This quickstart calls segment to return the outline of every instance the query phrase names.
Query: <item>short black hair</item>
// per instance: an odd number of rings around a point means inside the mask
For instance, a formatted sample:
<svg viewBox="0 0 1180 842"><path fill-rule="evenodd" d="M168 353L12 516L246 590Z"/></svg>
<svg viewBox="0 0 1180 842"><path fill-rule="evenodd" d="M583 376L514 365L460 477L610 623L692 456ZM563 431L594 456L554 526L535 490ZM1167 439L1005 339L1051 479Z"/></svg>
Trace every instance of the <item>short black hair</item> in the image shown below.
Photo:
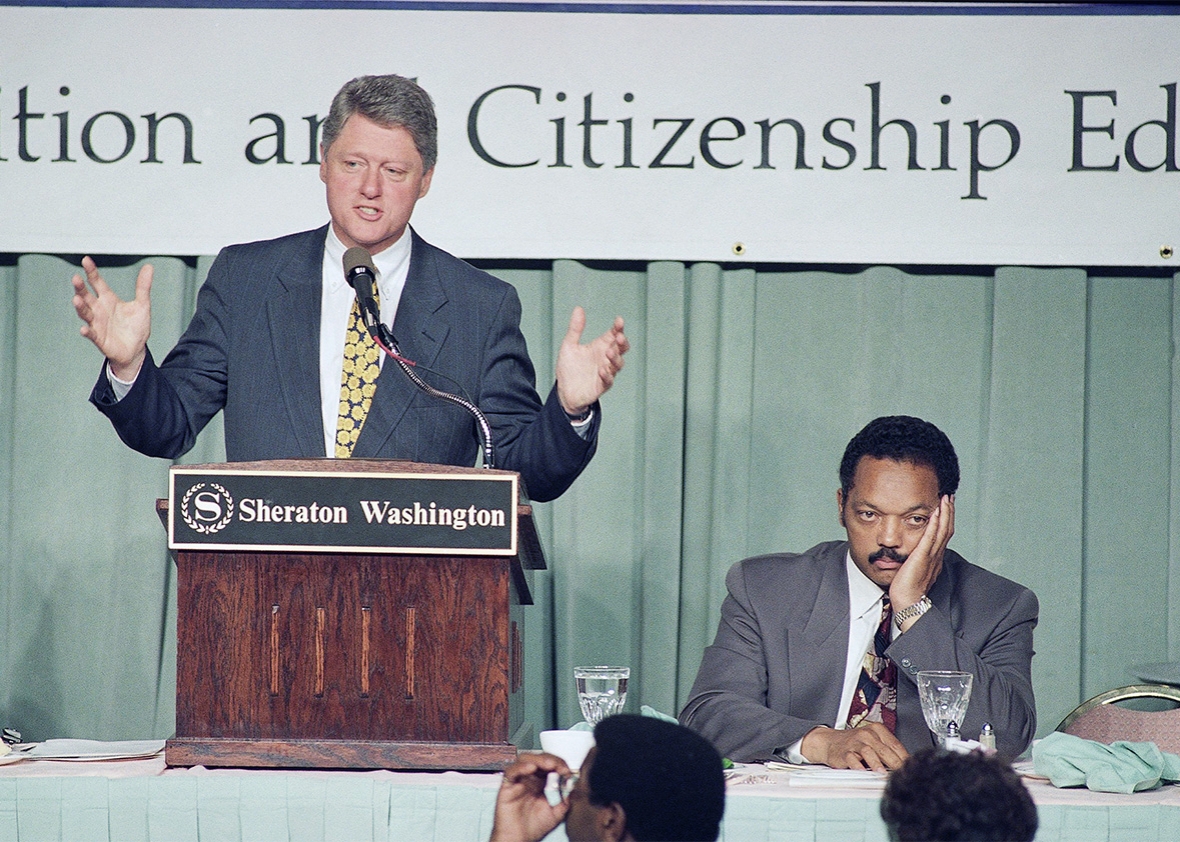
<svg viewBox="0 0 1180 842"><path fill-rule="evenodd" d="M915 417L899 415L880 417L872 421L853 437L846 448L839 469L839 476L844 497L848 497L856 470L862 457L867 456L930 467L937 476L940 495L953 495L958 488L960 477L959 464L954 448L946 434L933 424Z"/></svg>
<svg viewBox="0 0 1180 842"><path fill-rule="evenodd" d="M943 840L964 840L968 842L1032 842L1038 826L1036 806L1020 778L1006 762L997 756L976 751L965 753L928 749L909 757L901 767L890 775L880 806L880 813L893 842L939 842Z"/></svg>
<svg viewBox="0 0 1180 842"><path fill-rule="evenodd" d="M594 728L595 756L589 767L587 781L591 802L598 805L619 804L625 812L627 829L638 842L711 842L718 837L725 804L725 784L721 756L709 741L685 727L654 717L618 713L602 720Z"/></svg>

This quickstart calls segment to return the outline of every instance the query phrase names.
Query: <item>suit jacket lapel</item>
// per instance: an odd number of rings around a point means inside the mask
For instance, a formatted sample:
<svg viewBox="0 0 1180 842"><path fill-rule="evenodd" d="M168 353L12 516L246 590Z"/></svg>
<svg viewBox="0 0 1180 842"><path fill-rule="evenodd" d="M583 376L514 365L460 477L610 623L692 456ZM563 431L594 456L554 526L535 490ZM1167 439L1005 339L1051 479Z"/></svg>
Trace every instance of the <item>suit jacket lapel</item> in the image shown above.
<svg viewBox="0 0 1180 842"><path fill-rule="evenodd" d="M802 630L802 645L791 647L792 669L792 702L801 710L815 710L827 721L833 721L838 709L843 688L843 677L847 656L849 615L847 574L844 562L847 544L841 542L826 550L821 565L821 573L814 599L814 608ZM833 673L842 676L835 683L830 679ZM797 683L794 676L800 676L804 679Z"/></svg>
<svg viewBox="0 0 1180 842"><path fill-rule="evenodd" d="M399 303L393 327L394 336L404 357L426 367L434 365L450 328L435 315L448 301L430 246L411 230L412 248L407 278ZM393 360L386 358L363 430L354 450L354 456L374 456L381 452L396 453L385 446L403 418L417 391ZM401 458L412 458L413 454L405 453Z"/></svg>
<svg viewBox="0 0 1180 842"><path fill-rule="evenodd" d="M280 392L301 453L313 456L325 456L320 387L320 335L323 249L327 231L326 225L305 235L300 247L292 250L291 259L276 271L277 287L265 303L275 357L282 362L278 367Z"/></svg>

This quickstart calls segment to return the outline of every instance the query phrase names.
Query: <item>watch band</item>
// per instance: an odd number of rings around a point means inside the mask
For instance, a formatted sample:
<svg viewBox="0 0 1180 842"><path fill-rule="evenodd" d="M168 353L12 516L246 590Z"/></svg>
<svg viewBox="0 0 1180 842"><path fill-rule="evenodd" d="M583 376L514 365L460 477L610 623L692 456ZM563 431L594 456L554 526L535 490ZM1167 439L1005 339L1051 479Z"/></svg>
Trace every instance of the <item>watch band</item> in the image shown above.
<svg viewBox="0 0 1180 842"><path fill-rule="evenodd" d="M918 601L904 609L894 613L894 623L898 630L902 631L902 624L909 619L919 617L926 613L932 606L930 599L924 595Z"/></svg>

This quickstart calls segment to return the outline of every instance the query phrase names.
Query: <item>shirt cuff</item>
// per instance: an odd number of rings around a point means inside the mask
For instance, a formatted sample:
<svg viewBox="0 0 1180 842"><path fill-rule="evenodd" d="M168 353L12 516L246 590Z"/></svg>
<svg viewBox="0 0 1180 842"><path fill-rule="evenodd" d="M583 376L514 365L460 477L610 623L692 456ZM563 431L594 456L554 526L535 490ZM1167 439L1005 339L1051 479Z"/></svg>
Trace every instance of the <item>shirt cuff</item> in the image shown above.
<svg viewBox="0 0 1180 842"><path fill-rule="evenodd" d="M124 381L114 375L108 363L104 363L108 380L114 394L115 400L117 402L123 399L131 389L135 382L135 377L130 381Z"/></svg>
<svg viewBox="0 0 1180 842"><path fill-rule="evenodd" d="M592 422L594 419L594 411L592 407L583 419L576 421L569 419L572 427L575 433L585 441L588 437L590 432Z"/></svg>
<svg viewBox="0 0 1180 842"><path fill-rule="evenodd" d="M781 760L798 765L811 763L800 753L802 738L789 746L775 750L774 755Z"/></svg>

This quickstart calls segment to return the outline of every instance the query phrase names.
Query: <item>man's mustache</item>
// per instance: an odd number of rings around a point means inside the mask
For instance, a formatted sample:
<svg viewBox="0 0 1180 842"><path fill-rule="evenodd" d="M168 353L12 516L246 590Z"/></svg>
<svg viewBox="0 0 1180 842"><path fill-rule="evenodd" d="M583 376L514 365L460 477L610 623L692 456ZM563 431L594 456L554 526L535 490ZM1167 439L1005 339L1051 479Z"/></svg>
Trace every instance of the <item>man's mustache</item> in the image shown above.
<svg viewBox="0 0 1180 842"><path fill-rule="evenodd" d="M899 563L904 563L909 555L902 555L892 548L884 547L873 553L868 558L870 563L881 559L886 558Z"/></svg>

